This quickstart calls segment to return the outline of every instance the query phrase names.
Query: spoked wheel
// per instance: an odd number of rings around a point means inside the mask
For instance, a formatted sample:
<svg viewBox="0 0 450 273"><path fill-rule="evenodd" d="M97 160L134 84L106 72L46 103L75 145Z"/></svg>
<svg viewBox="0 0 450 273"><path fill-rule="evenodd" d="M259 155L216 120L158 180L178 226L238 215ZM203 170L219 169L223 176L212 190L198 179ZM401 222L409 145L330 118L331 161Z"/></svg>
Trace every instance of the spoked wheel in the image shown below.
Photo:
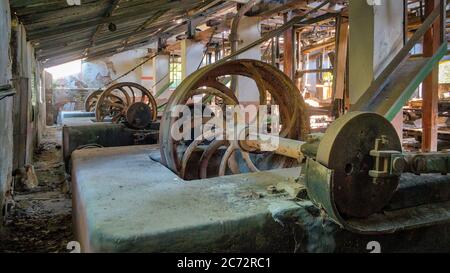
<svg viewBox="0 0 450 273"><path fill-rule="evenodd" d="M309 120L306 114L306 107L299 91L287 76L271 65L255 60L238 60L208 66L196 71L183 81L171 96L161 120L160 135L160 146L162 163L185 179L192 179L203 178L263 170L293 166L297 161L268 152L248 153L241 149L237 141L224 138L219 138L210 132L203 132L193 140L187 141L174 138L172 132L173 128L179 124L180 116L177 109L181 105L188 105L200 98L204 109L204 105L219 104L218 107L224 109L226 105L231 106L240 105L240 102L233 91L224 84L222 80L226 77L235 75L250 78L255 81L258 90L260 106L269 104L269 97L273 104L279 106L280 136L293 139L302 139L309 131ZM201 117L203 123L208 122L207 118ZM194 115L193 119L201 118Z"/></svg>
<svg viewBox="0 0 450 273"><path fill-rule="evenodd" d="M89 94L85 101L85 111L88 112L95 112L97 102L103 91L104 90L97 90Z"/></svg>
<svg viewBox="0 0 450 273"><path fill-rule="evenodd" d="M96 114L96 120L99 122L111 117L112 122L116 123L126 121L127 119L127 110L134 104L139 103L140 107L144 104L150 108L151 117L149 119L155 121L157 116L157 107L155 99L150 92L144 87L138 84L129 82L125 82L121 83L118 83L105 90L98 99L97 105L95 110Z"/></svg>

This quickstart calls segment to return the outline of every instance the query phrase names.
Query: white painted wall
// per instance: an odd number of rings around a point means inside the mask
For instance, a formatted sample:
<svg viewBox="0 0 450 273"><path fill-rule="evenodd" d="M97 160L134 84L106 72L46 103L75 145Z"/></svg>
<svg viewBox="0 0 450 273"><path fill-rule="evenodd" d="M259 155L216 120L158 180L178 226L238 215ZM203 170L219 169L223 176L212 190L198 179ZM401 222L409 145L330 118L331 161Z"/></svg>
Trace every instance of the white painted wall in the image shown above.
<svg viewBox="0 0 450 273"><path fill-rule="evenodd" d="M243 16L240 21L238 27L237 31L239 43L237 49L244 47L253 42L257 40L261 37L260 32L260 17L249 17ZM237 77L236 90L237 96L240 101L245 103L258 102L259 100L259 95L258 90L256 84L253 80L243 77ZM239 55L237 59L250 59L261 60L261 50L259 45Z"/></svg>
<svg viewBox="0 0 450 273"><path fill-rule="evenodd" d="M155 94L163 87L169 83L170 79L169 71L170 57L169 55L157 55L153 60L153 75L155 87L154 89L155 91L154 95ZM171 92L166 92L156 99L160 100L163 99L167 99L171 96Z"/></svg>
<svg viewBox="0 0 450 273"><path fill-rule="evenodd" d="M349 78L350 98L351 104L354 104L367 89L373 80L383 70L396 54L403 47L403 1L380 0L380 5L370 6L366 1L354 0L350 0L350 15L349 20L350 24L349 53Z"/></svg>
<svg viewBox="0 0 450 273"><path fill-rule="evenodd" d="M141 63L148 54L147 47L138 49L127 51L114 55L113 56L90 62L83 62L82 67L82 73L80 77L81 81L87 84L88 88L101 88L104 83L111 79L115 79L120 76L129 71ZM147 71L140 67L126 76L118 80L117 82L133 82L143 84L147 88L151 87L148 81L142 80L143 72Z"/></svg>
<svg viewBox="0 0 450 273"><path fill-rule="evenodd" d="M188 39L186 39L181 41L181 53L182 75L182 79L184 79L191 74L197 70L198 70L200 64L204 53L204 47L203 43Z"/></svg>
<svg viewBox="0 0 450 273"><path fill-rule="evenodd" d="M394 57L403 45L403 1L380 0L380 5L370 6L366 1L354 0L350 0L350 13L349 20L350 24L349 63L349 87L350 103L354 104L369 87L374 78L376 78ZM400 138L402 138L402 128L403 120L401 111L392 122L396 128Z"/></svg>

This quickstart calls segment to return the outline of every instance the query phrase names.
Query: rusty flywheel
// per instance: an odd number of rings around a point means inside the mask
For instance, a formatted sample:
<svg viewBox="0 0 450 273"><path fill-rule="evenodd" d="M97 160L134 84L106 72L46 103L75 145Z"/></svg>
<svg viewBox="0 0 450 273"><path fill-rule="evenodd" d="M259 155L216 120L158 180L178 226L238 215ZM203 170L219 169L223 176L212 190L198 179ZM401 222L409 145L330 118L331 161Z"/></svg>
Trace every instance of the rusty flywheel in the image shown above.
<svg viewBox="0 0 450 273"><path fill-rule="evenodd" d="M93 92L88 95L85 101L85 111L88 112L95 112L95 108L99 98L101 95L103 91L103 90L100 89Z"/></svg>
<svg viewBox="0 0 450 273"><path fill-rule="evenodd" d="M182 117L173 113L178 105L191 105L200 96L203 110L213 104L223 108L230 105L239 105L240 101L235 94L226 84L226 79L232 76L243 76L254 80L258 90L260 106L271 104L278 105L281 129L279 136L294 139L301 139L307 135L309 130L309 119L306 113L306 107L299 91L290 79L275 67L260 61L252 60L236 60L207 66L198 70L185 79L170 97L161 120L160 135L160 146L162 163L185 179L194 179L257 171L283 167L290 167L297 163L295 160L268 152L251 154L241 149L238 142L225 139L212 139L196 138L190 141L176 140L171 135L172 126ZM206 122L202 116L202 123Z"/></svg>
<svg viewBox="0 0 450 273"><path fill-rule="evenodd" d="M138 84L130 82L122 82L113 85L101 93L95 105L96 121L103 121L110 118L113 123L127 121L132 127L139 128L143 128L147 125L149 121L154 121L157 117L157 105L152 93L144 87Z"/></svg>

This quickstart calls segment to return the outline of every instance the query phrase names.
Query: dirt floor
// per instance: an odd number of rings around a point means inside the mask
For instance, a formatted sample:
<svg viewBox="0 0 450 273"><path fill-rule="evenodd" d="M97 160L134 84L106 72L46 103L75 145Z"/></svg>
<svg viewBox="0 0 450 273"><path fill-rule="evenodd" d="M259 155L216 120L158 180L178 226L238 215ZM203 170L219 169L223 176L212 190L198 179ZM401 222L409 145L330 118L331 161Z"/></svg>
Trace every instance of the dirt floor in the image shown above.
<svg viewBox="0 0 450 273"><path fill-rule="evenodd" d="M62 156L61 137L62 133L60 127L49 127L40 146L36 151L34 167L36 175L38 179L38 186L31 189L17 191L19 185L16 184L16 190L13 195L13 206L6 216L3 229L0 232L0 252L68 252L67 245L73 238L71 212L71 198L69 190L69 177L65 174Z"/></svg>

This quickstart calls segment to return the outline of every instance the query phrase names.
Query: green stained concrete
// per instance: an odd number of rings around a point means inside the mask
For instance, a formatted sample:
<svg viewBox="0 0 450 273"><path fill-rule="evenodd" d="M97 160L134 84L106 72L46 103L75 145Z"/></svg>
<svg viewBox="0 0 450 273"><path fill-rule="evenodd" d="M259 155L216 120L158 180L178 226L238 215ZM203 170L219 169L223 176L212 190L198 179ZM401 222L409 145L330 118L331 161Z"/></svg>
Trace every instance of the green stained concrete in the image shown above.
<svg viewBox="0 0 450 273"><path fill-rule="evenodd" d="M375 241L381 242L382 252L450 251L450 225L441 225L384 235L359 235L342 230L317 209L309 200L293 200L287 193L269 194L265 191L269 185L277 185L281 183L292 183L294 177L298 177L300 169L296 168L192 181L183 181L159 163L150 159L149 154L160 152L158 146L128 146L74 151L72 169L74 223L77 238L85 252L369 252L366 247L368 242Z"/></svg>
<svg viewBox="0 0 450 273"><path fill-rule="evenodd" d="M150 159L148 155L159 148L146 145L145 147L124 147L75 151L73 155L73 170L74 192L75 204L77 233L85 251L192 251L205 249L213 251L225 251L224 246L235 247L236 242L250 251L265 248L271 239L248 236L249 242L241 242L243 233L247 236L257 230L268 229L274 231L283 227L272 220L268 222L272 217L269 207L278 201L291 199L287 194L268 195L265 189L270 185L275 185L279 182L288 182L289 177L299 176L299 169L294 169L225 177L198 181L184 181L158 163ZM287 241L279 250L284 251L292 249Z"/></svg>

